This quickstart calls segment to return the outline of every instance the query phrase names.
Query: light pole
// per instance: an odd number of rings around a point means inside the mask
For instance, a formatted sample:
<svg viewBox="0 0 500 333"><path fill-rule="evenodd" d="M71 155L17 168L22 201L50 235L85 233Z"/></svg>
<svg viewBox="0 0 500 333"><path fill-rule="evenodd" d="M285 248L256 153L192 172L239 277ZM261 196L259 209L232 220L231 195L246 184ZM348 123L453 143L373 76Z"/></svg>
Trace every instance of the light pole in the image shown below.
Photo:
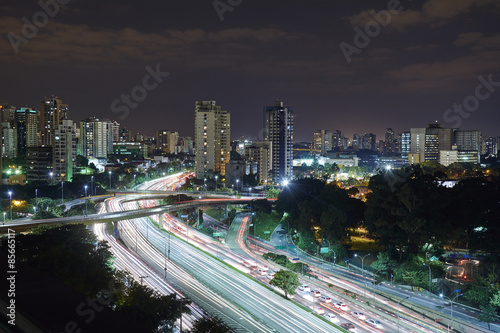
<svg viewBox="0 0 500 333"><path fill-rule="evenodd" d="M239 179L236 179L236 190L239 194Z"/></svg>
<svg viewBox="0 0 500 333"><path fill-rule="evenodd" d="M423 266L427 266L429 269L429 292L432 293L432 280L431 269L429 265L426 265L424 262Z"/></svg>
<svg viewBox="0 0 500 333"><path fill-rule="evenodd" d="M136 184L136 174L133 175L134 179L134 188Z"/></svg>
<svg viewBox="0 0 500 333"><path fill-rule="evenodd" d="M370 253L364 256L360 256L362 260L362 274L363 278L365 281L365 286L366 284L366 279L364 277L364 261L365 257L369 256L370 254ZM353 256L358 257L358 255L356 254Z"/></svg>
<svg viewBox="0 0 500 333"><path fill-rule="evenodd" d="M10 202L10 220L12 223L12 191L9 191L8 194L9 194Z"/></svg>
<svg viewBox="0 0 500 333"><path fill-rule="evenodd" d="M402 302L403 301L412 297L413 296L407 296L406 298L402 299L398 302L398 313L397 328L397 329L399 333L399 329L400 313L400 305Z"/></svg>
<svg viewBox="0 0 500 333"><path fill-rule="evenodd" d="M166 238L164 235L164 265L165 275L165 279L167 279L167 267L166 260L167 256L166 247Z"/></svg>
<svg viewBox="0 0 500 333"><path fill-rule="evenodd" d="M51 185L53 185L53 172L50 172L49 175L51 179L50 184Z"/></svg>
<svg viewBox="0 0 500 333"><path fill-rule="evenodd" d="M3 221L4 219L3 223L5 224L5 220L6 212L3 212Z"/></svg>
<svg viewBox="0 0 500 333"><path fill-rule="evenodd" d="M206 186L206 178L204 178L204 183L205 195L207 191Z"/></svg>
<svg viewBox="0 0 500 333"><path fill-rule="evenodd" d="M443 295L444 294L440 294L441 297L449 299L451 303L450 304L450 308L451 320L449 324L448 325L448 331L450 330L450 326L453 327L453 303L456 298L463 295L463 293L457 295L452 299Z"/></svg>
<svg viewBox="0 0 500 333"><path fill-rule="evenodd" d="M62 197L61 204L63 204L64 200L63 188L64 182L65 181L61 181L61 185L62 195L61 199Z"/></svg>
<svg viewBox="0 0 500 333"><path fill-rule="evenodd" d="M218 175L215 175L215 181L216 179L215 186L215 193L217 193L217 185Z"/></svg>
<svg viewBox="0 0 500 333"><path fill-rule="evenodd" d="M93 182L94 176L91 176L91 189L90 187L91 192L91 196L95 194L95 191L93 194L92 190L93 192Z"/></svg>
<svg viewBox="0 0 500 333"><path fill-rule="evenodd" d="M110 170L109 172L109 188L111 191L111 176L112 172Z"/></svg>
<svg viewBox="0 0 500 333"><path fill-rule="evenodd" d="M88 211L87 208L88 210L87 204L88 200L87 199L87 187L89 186L85 185L84 184L85 194L85 205L86 203L85 215L88 215Z"/></svg>
<svg viewBox="0 0 500 333"><path fill-rule="evenodd" d="M35 189L36 201L35 207L39 206L38 205L38 194L37 196L38 189Z"/></svg>

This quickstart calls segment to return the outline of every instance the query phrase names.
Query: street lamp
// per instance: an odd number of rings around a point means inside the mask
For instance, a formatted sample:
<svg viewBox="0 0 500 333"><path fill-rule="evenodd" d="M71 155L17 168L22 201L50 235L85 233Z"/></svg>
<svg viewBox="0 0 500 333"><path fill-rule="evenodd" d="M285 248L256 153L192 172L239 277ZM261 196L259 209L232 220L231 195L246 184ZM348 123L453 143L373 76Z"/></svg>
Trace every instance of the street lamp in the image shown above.
<svg viewBox="0 0 500 333"><path fill-rule="evenodd" d="M215 186L215 193L217 193L217 185L218 175L215 175L215 181L216 179Z"/></svg>
<svg viewBox="0 0 500 333"><path fill-rule="evenodd" d="M3 212L3 221L4 219L3 223L5 224L5 220L6 212Z"/></svg>
<svg viewBox="0 0 500 333"><path fill-rule="evenodd" d="M239 189L239 179L236 179L236 191L239 192L238 187Z"/></svg>
<svg viewBox="0 0 500 333"><path fill-rule="evenodd" d="M463 293L457 295L452 299L443 295L444 294L440 294L440 297L449 299L451 301L450 306L451 320L449 324L448 325L448 333L450 329L450 326L453 327L453 301L458 297L463 295Z"/></svg>
<svg viewBox="0 0 500 333"><path fill-rule="evenodd" d="M94 176L91 176L91 187L90 188L91 192L91 196L96 194L95 193L95 191L93 194L92 190L93 192L93 182Z"/></svg>
<svg viewBox="0 0 500 333"><path fill-rule="evenodd" d="M85 185L84 184L85 194L85 205L86 203L85 215L88 215L87 204L88 200L87 199L87 187L89 186Z"/></svg>
<svg viewBox="0 0 500 333"><path fill-rule="evenodd" d="M429 292L432 293L432 280L431 269L429 265L426 265L424 262L423 266L427 266L429 269Z"/></svg>
<svg viewBox="0 0 500 333"><path fill-rule="evenodd" d="M134 187L136 184L136 174L133 175L134 179Z"/></svg>
<svg viewBox="0 0 500 333"><path fill-rule="evenodd" d="M49 175L51 179L50 185L54 184L53 183L53 172L50 172Z"/></svg>
<svg viewBox="0 0 500 333"><path fill-rule="evenodd" d="M10 221L12 221L12 191L9 191L8 194L9 194L10 202Z"/></svg>
<svg viewBox="0 0 500 333"><path fill-rule="evenodd" d="M111 176L112 172L110 170L109 172L109 188L111 191Z"/></svg>
<svg viewBox="0 0 500 333"><path fill-rule="evenodd" d="M61 185L62 195L61 199L62 197L61 204L63 204L64 200L63 188L64 182L65 181L61 181Z"/></svg>
<svg viewBox="0 0 500 333"><path fill-rule="evenodd" d="M36 200L35 207L39 206L38 205L38 194L37 196L38 189L35 189Z"/></svg>
<svg viewBox="0 0 500 333"><path fill-rule="evenodd" d="M397 329L399 333L399 329L400 313L400 305L402 302L403 301L412 297L414 296L407 296L406 298L402 299L398 302L398 313L397 328Z"/></svg>
<svg viewBox="0 0 500 333"><path fill-rule="evenodd" d="M368 254L364 256L360 256L362 260L362 274L363 278L365 281L365 286L366 284L366 279L364 279L364 261L365 257L369 256L370 254L369 252ZM358 255L356 254L353 256L358 257Z"/></svg>
<svg viewBox="0 0 500 333"><path fill-rule="evenodd" d="M167 256L166 247L166 238L164 235L163 239L164 237L164 267L165 275L165 279L167 279L167 265L166 260ZM160 218L161 220L161 216L160 214Z"/></svg>

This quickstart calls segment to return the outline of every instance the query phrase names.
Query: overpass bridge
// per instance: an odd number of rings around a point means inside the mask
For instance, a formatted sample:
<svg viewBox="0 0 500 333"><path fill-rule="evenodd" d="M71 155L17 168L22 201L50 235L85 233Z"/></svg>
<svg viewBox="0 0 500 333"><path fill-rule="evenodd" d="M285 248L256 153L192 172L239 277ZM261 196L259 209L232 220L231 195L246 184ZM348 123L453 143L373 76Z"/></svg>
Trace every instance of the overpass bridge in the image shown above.
<svg viewBox="0 0 500 333"><path fill-rule="evenodd" d="M248 197L244 198L215 198L187 201L158 206L151 208L146 208L101 214L93 214L85 216L77 216L57 218L36 220L13 222L9 222L0 226L0 234L6 234L13 230L16 232L24 232L30 229L43 225L61 225L77 223L89 224L113 222L156 215L160 215L182 209L192 208L204 206L215 205L243 204L248 203L256 199L255 197ZM161 198L163 196L153 196L151 197L145 197L125 199L124 201L135 201Z"/></svg>

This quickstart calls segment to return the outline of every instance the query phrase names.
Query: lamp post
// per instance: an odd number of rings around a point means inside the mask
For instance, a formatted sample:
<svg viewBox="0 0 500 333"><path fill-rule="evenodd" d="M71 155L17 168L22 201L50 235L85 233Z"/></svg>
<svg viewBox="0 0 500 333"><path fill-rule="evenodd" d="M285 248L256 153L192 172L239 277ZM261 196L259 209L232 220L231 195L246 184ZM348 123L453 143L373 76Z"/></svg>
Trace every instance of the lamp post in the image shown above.
<svg viewBox="0 0 500 333"><path fill-rule="evenodd" d="M111 176L112 172L110 170L109 172L109 188L111 191Z"/></svg>
<svg viewBox="0 0 500 333"><path fill-rule="evenodd" d="M452 299L443 295L444 294L440 294L441 297L449 299L451 303L450 304L450 308L451 320L449 324L448 325L448 331L450 330L450 326L453 327L453 303L456 298L463 295L463 293L461 293L452 298Z"/></svg>
<svg viewBox="0 0 500 333"><path fill-rule="evenodd" d="M167 256L166 247L166 238L164 235L164 267L165 275L165 279L167 279L167 267L166 260Z"/></svg>
<svg viewBox="0 0 500 333"><path fill-rule="evenodd" d="M63 204L64 200L63 188L64 182L65 181L61 181L61 185L62 195L61 199L62 197L61 204Z"/></svg>
<svg viewBox="0 0 500 333"><path fill-rule="evenodd" d="M10 202L10 221L12 221L12 191L9 191L8 194L9 194Z"/></svg>
<svg viewBox="0 0 500 333"><path fill-rule="evenodd" d="M3 221L4 219L3 223L5 224L5 220L6 212L3 212Z"/></svg>
<svg viewBox="0 0 500 333"><path fill-rule="evenodd" d="M215 181L216 179L215 186L215 193L217 193L217 185L218 175L215 175Z"/></svg>
<svg viewBox="0 0 500 333"><path fill-rule="evenodd" d="M364 277L364 261L365 257L369 256L370 254L369 252L368 254L364 256L360 256L362 260L362 275L365 282L365 286L366 284L366 279ZM358 257L358 255L356 254L353 256Z"/></svg>
<svg viewBox="0 0 500 333"><path fill-rule="evenodd" d="M204 183L205 195L207 191L206 186L206 178L204 178Z"/></svg>
<svg viewBox="0 0 500 333"><path fill-rule="evenodd" d="M87 187L89 186L85 185L84 184L85 194L85 205L86 203L85 215L88 215L88 211L87 208L88 210L87 204L88 200L87 199Z"/></svg>
<svg viewBox="0 0 500 333"><path fill-rule="evenodd" d="M239 179L236 179L236 191L239 192Z"/></svg>
<svg viewBox="0 0 500 333"><path fill-rule="evenodd" d="M397 329L399 333L399 329L400 313L400 305L402 302L403 301L408 299L412 297L413 296L407 296L406 298L402 299L398 302L398 313L397 328Z"/></svg>
<svg viewBox="0 0 500 333"><path fill-rule="evenodd" d="M134 179L134 188L136 184L136 174L133 175Z"/></svg>
<svg viewBox="0 0 500 333"><path fill-rule="evenodd" d="M91 196L95 194L95 191L93 194L92 190L93 192L93 182L94 176L91 176L91 185L90 189L91 193Z"/></svg>
<svg viewBox="0 0 500 333"><path fill-rule="evenodd" d="M432 293L432 280L431 269L429 265L426 265L424 262L423 266L427 266L429 269L429 292Z"/></svg>
<svg viewBox="0 0 500 333"><path fill-rule="evenodd" d="M38 205L38 194L37 196L38 189L35 189L36 200L35 207L39 206Z"/></svg>
<svg viewBox="0 0 500 333"><path fill-rule="evenodd" d="M50 184L51 186L53 183L53 172L49 172L49 175L51 179Z"/></svg>

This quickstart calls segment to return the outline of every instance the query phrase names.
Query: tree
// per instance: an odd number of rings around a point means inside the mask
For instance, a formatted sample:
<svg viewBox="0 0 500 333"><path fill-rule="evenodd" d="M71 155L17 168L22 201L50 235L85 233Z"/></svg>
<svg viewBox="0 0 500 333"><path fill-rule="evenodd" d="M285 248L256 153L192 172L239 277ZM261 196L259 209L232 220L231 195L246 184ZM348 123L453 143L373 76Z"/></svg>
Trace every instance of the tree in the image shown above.
<svg viewBox="0 0 500 333"><path fill-rule="evenodd" d="M378 271L383 274L385 274L388 280L389 274L392 270L394 266L395 262L394 260L391 260L390 254L387 252L381 252L377 255L377 259L376 261L372 263L371 267L377 271Z"/></svg>
<svg viewBox="0 0 500 333"><path fill-rule="evenodd" d="M500 307L500 289L497 293L492 296L490 300L490 304L491 304L496 307Z"/></svg>
<svg viewBox="0 0 500 333"><path fill-rule="evenodd" d="M481 305L480 308L481 312L477 317L477 319L481 321L486 322L488 326L488 330L490 330L490 323L496 320L496 316L497 314L495 308L492 304L489 304L485 306Z"/></svg>
<svg viewBox="0 0 500 333"><path fill-rule="evenodd" d="M267 193L266 198L269 199L277 199L280 193L279 189L275 188L270 188Z"/></svg>
<svg viewBox="0 0 500 333"><path fill-rule="evenodd" d="M468 290L464 292L464 296L468 301L478 305L487 306L485 305L489 304L491 295L493 295L494 291L492 285L485 279L479 276L475 278L473 283L469 286Z"/></svg>
<svg viewBox="0 0 500 333"><path fill-rule="evenodd" d="M196 320L191 331L195 333L231 333L235 331L227 326L221 319L216 317L212 318L208 317L209 316L205 316L197 320Z"/></svg>
<svg viewBox="0 0 500 333"><path fill-rule="evenodd" d="M295 294L295 290L300 284L297 274L291 271L280 270L274 276L269 283L274 286L284 291L285 292L285 296L287 299L289 294L291 295Z"/></svg>

